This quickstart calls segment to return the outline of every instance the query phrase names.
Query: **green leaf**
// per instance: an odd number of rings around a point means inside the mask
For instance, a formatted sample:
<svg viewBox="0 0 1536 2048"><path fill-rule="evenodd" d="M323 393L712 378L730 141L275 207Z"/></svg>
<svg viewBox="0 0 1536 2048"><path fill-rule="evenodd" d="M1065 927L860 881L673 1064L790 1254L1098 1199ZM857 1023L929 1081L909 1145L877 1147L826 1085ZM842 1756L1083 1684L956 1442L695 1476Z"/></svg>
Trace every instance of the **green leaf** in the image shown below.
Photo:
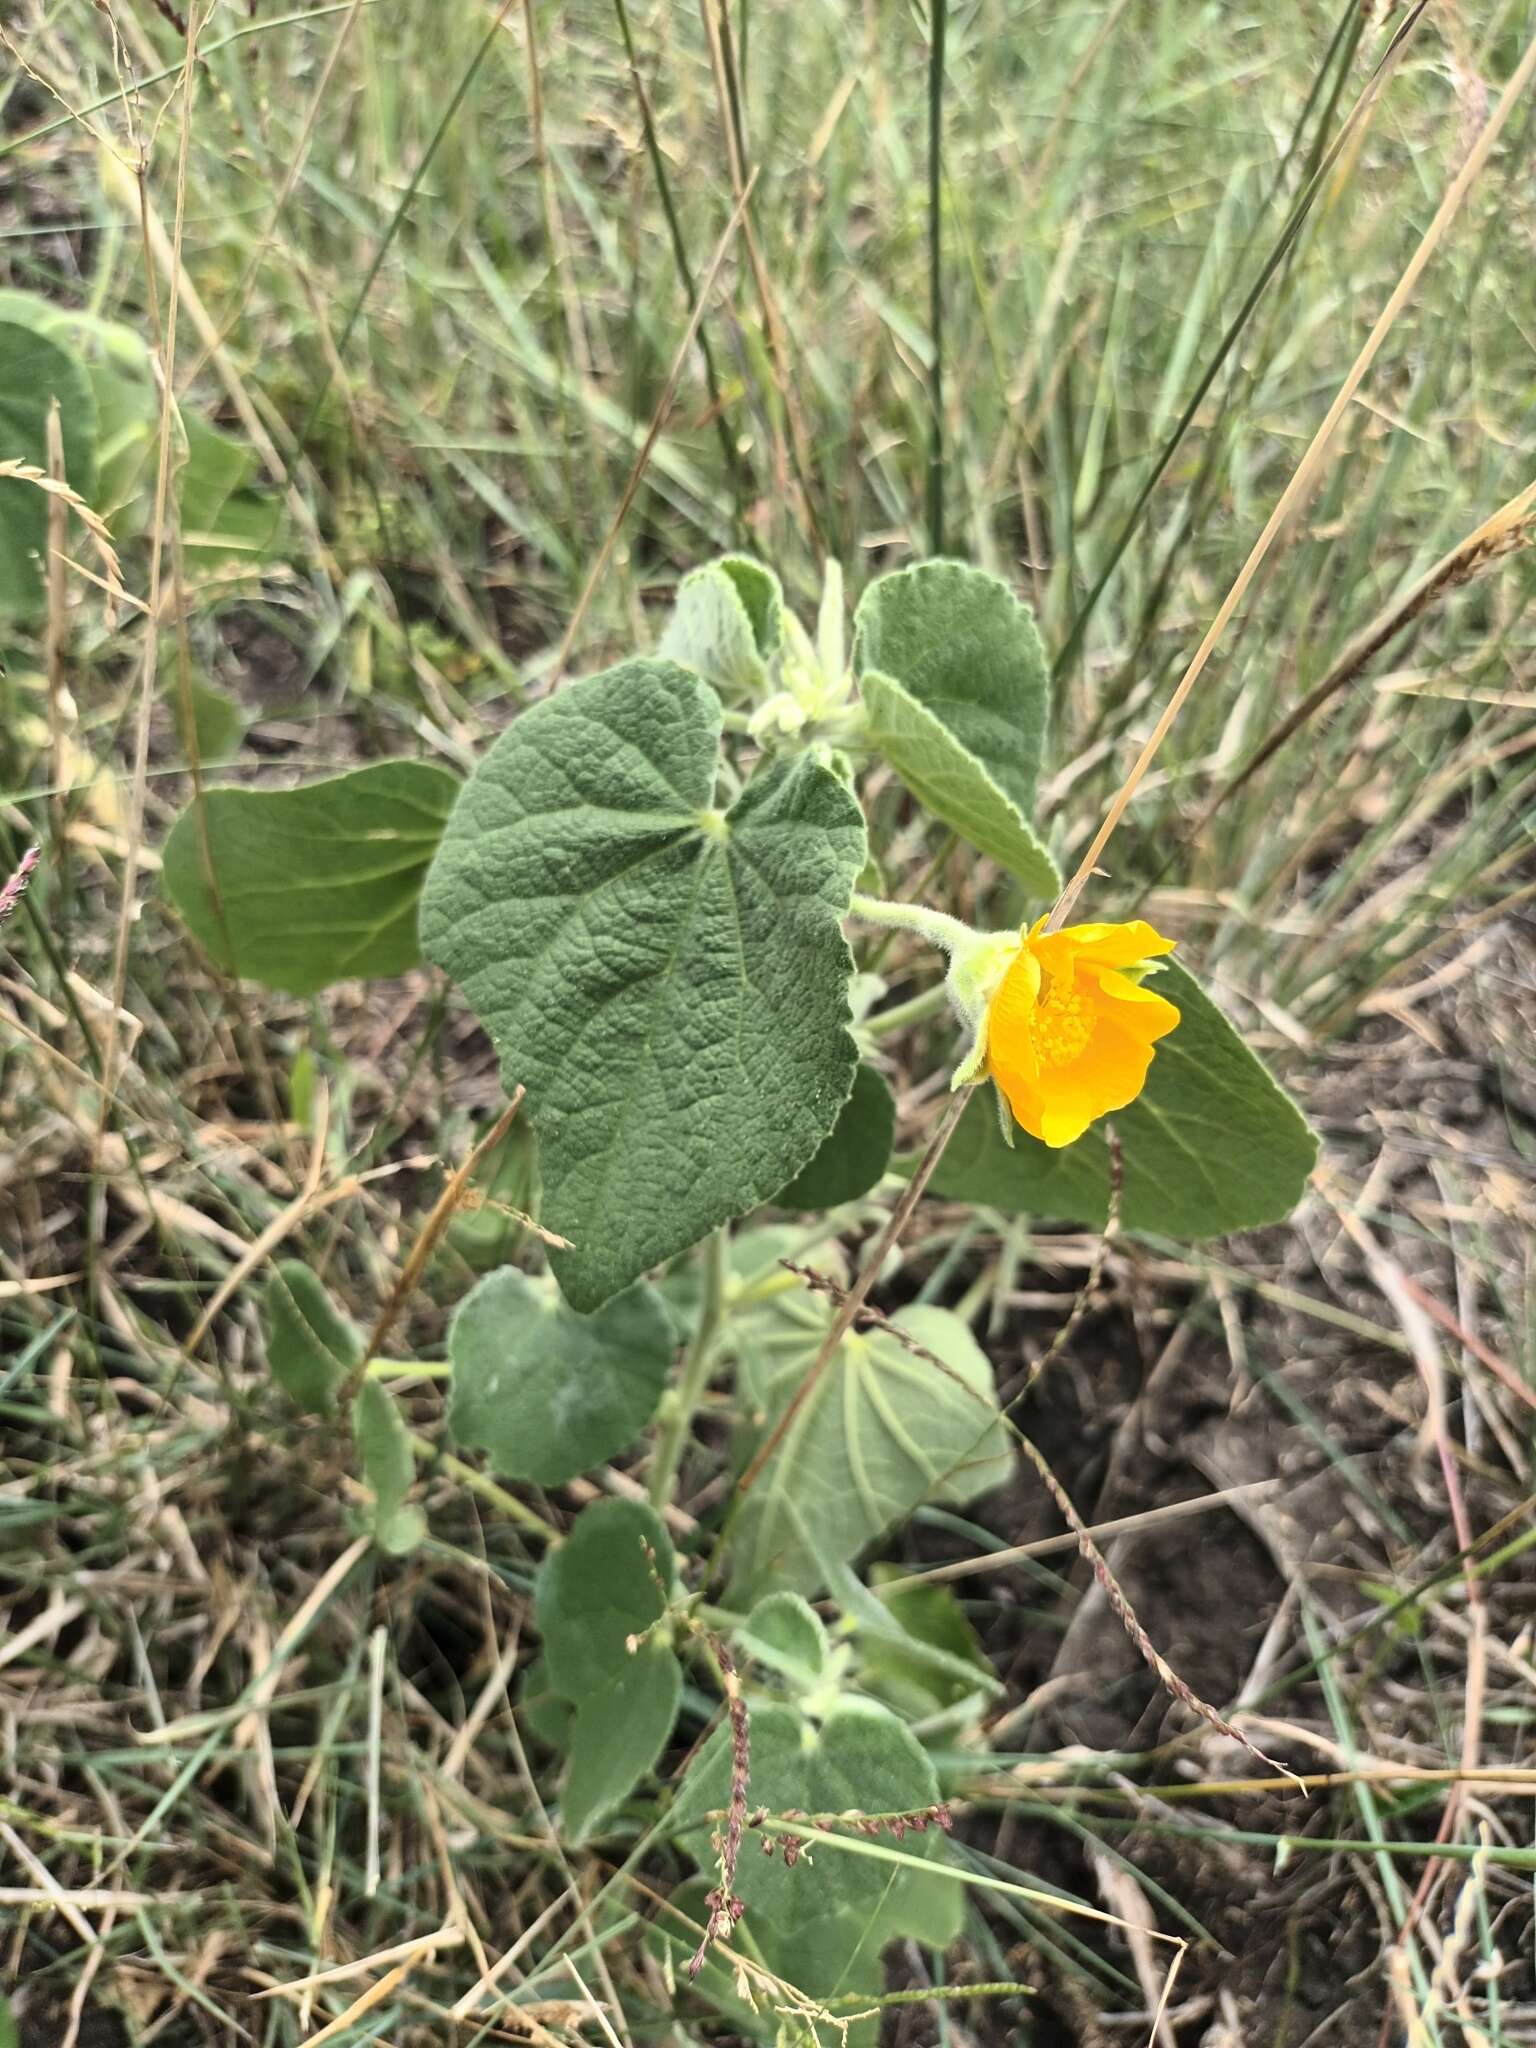
<svg viewBox="0 0 1536 2048"><path fill-rule="evenodd" d="M926 808L982 852L989 855L1038 897L1054 896L1060 889L1060 876L1053 859L1017 807L942 720L893 679L871 669L861 677L860 690L867 716L867 740L888 760L907 787Z"/></svg>
<svg viewBox="0 0 1536 2048"><path fill-rule="evenodd" d="M915 1719L998 1691L996 1675L958 1599L947 1586L903 1584L909 1575L906 1566L876 1563L870 1574L872 1586L910 1644L890 1633L869 1634L861 1639L862 1674L872 1688ZM946 1661L942 1667L927 1652L938 1652Z"/></svg>
<svg viewBox="0 0 1536 2048"><path fill-rule="evenodd" d="M643 1776L654 1767L671 1734L681 1696L682 1674L678 1660L666 1643L647 1641L625 1655L625 1667L611 1684L583 1695L578 1701L569 1739L569 1764L562 1806L562 1833L574 1844L579 1844L628 1797Z"/></svg>
<svg viewBox="0 0 1536 2048"><path fill-rule="evenodd" d="M1032 817L1049 710L1048 667L1032 614L997 577L957 562L931 561L887 575L867 588L856 615L856 669L879 671L937 719L1026 820Z"/></svg>
<svg viewBox="0 0 1536 2048"><path fill-rule="evenodd" d="M322 1416L335 1413L335 1395L362 1356L363 1340L353 1323L336 1309L323 1285L309 1267L294 1259L277 1263L266 1286L267 1362L274 1377L301 1411Z"/></svg>
<svg viewBox="0 0 1536 2048"><path fill-rule="evenodd" d="M696 671L731 704L764 691L768 682L767 660L776 648L781 635L782 593L776 576L762 565L746 557L727 557L689 573L678 586L673 613L659 643L658 655Z"/></svg>
<svg viewBox="0 0 1536 2048"><path fill-rule="evenodd" d="M58 401L65 478L73 491L90 503L96 480L96 405L88 379L77 358L59 341L17 321L0 320L0 460L17 460L48 472L47 422L53 399ZM10 478L0 481L0 612L31 616L44 605L49 496L38 484Z"/></svg>
<svg viewBox="0 0 1536 2048"><path fill-rule="evenodd" d="M392 1554L403 1555L416 1547L427 1533L425 1519L418 1509L406 1505L406 1497L415 1479L414 1455L407 1430L394 1399L378 1381L364 1379L353 1405L352 1426L365 1481L374 1495L373 1530L379 1546Z"/></svg>
<svg viewBox="0 0 1536 2048"><path fill-rule="evenodd" d="M11 2010L10 2004L2 1992L0 1995L0 2048L19 2048L19 2035Z"/></svg>
<svg viewBox="0 0 1536 2048"><path fill-rule="evenodd" d="M545 1746L562 1754L568 1753L576 1710L573 1704L554 1689L549 1673L547 1659L540 1655L525 1669L519 1694L518 1709L522 1720Z"/></svg>
<svg viewBox="0 0 1536 2048"><path fill-rule="evenodd" d="M738 1647L747 1656L790 1680L802 1690L809 1690L821 1681L830 1650L825 1627L810 1605L798 1594L782 1591L764 1595L734 1632Z"/></svg>
<svg viewBox="0 0 1536 2048"><path fill-rule="evenodd" d="M829 1841L814 1843L793 1868L785 1868L781 1851L770 1858L748 1837L738 1862L736 1889L747 1910L741 1926L770 1966L813 1997L829 1998L845 1991L879 1989L879 1951L899 1932L931 1940L937 1931L930 1913L937 1889L922 1872L839 1850ZM886 1709L871 1701L844 1698L817 1727L785 1703L754 1702L750 1715L750 1806L770 1812L908 1814L935 1805L940 1794L932 1762L907 1728ZM725 1809L730 1799L731 1757L728 1727L714 1734L683 1783L670 1825L703 1871L712 1875L719 1864L707 1815ZM944 1838L932 1828L903 1838L906 1854L938 1863L946 1854Z"/></svg>
<svg viewBox="0 0 1536 2048"><path fill-rule="evenodd" d="M963 1321L946 1310L915 1305L893 1320L949 1370L914 1354L886 1331L849 1335L792 1423L743 1506L733 1542L732 1600L743 1605L769 1586L813 1595L825 1585L828 1566L850 1559L926 1499L963 1503L1011 1478L1014 1456L997 1414L992 1368ZM783 1413L811 1362L809 1353L784 1365L769 1390L769 1423Z"/></svg>
<svg viewBox="0 0 1536 2048"><path fill-rule="evenodd" d="M766 1268L767 1275L750 1300L734 1301L722 1335L722 1353L736 1364L736 1391L749 1424L759 1429L766 1419L773 1383L783 1367L795 1361L803 1368L814 1353L834 1312L826 1297L814 1293L777 1262L785 1256L794 1256L803 1246L803 1228L780 1224L743 1232L731 1242L732 1277L738 1282ZM816 1255L816 1267L841 1284L848 1276L836 1252L826 1247Z"/></svg>
<svg viewBox="0 0 1536 2048"><path fill-rule="evenodd" d="M255 456L246 445L192 414L184 412L183 420L188 452L179 472L180 510L184 543L191 545L204 542L215 532L221 511L231 495L245 485L255 470Z"/></svg>
<svg viewBox="0 0 1536 2048"><path fill-rule="evenodd" d="M160 411L153 356L142 337L130 326L20 290L0 289L0 322L17 324L54 342L77 362L88 379L95 406L95 484L89 495L94 508L106 518L118 544L139 523L125 521L122 509L148 467Z"/></svg>
<svg viewBox="0 0 1536 2048"><path fill-rule="evenodd" d="M422 883L459 785L450 772L423 761L375 764L288 791L214 788L192 805L177 820L164 849L165 886L194 936L217 963L232 972L302 996L341 979L394 975L418 964L417 907ZM210 856L218 894L209 884L205 855Z"/></svg>
<svg viewBox="0 0 1536 2048"><path fill-rule="evenodd" d="M1153 985L1182 1011L1180 1024L1156 1046L1144 1093L1112 1118L1122 1149L1124 1175L1120 1220L1128 1228L1197 1239L1280 1221L1294 1209L1316 1160L1317 1143L1301 1114L1221 1012L1182 968L1169 962ZM990 1090L976 1092L928 1187L932 1195L1103 1226L1109 1207L1109 1158L1102 1127L1093 1128L1073 1146L1054 1150L1019 1132L1011 1151L1002 1139Z"/></svg>
<svg viewBox="0 0 1536 2048"><path fill-rule="evenodd" d="M847 1026L850 957L840 929L866 843L859 808L838 778L807 756L761 765L727 816L712 811L721 717L719 701L699 678L667 661L636 660L571 686L523 714L493 746L461 793L422 897L423 949L461 985L500 1053L509 1085L524 1084L540 1148L545 1225L574 1244L551 1261L570 1304L591 1310L726 1220L769 1198L808 1163L849 1095L857 1057Z"/></svg>
<svg viewBox="0 0 1536 2048"><path fill-rule="evenodd" d="M656 1411L674 1356L672 1325L658 1294L641 1282L590 1316L582 1316L519 1270L508 1268L488 1276L463 1301L452 1322L449 1341L454 1383L448 1423L460 1443L486 1449L498 1474L547 1486L559 1485L611 1457L639 1435Z"/></svg>
<svg viewBox="0 0 1536 2048"><path fill-rule="evenodd" d="M537 1617L553 1687L572 1701L619 1679L626 1667L628 1637L644 1633L666 1610L662 1587L671 1587L675 1568L674 1548L659 1517L647 1505L605 1498L584 1509L566 1539L548 1554L537 1577Z"/></svg>
<svg viewBox="0 0 1536 2048"><path fill-rule="evenodd" d="M194 678L191 684L192 734L199 766L207 767L226 763L238 750L246 730L246 716L240 704L229 694L204 681ZM184 711L178 688L173 690L172 698L184 753L190 762L194 750L186 730Z"/></svg>
<svg viewBox="0 0 1536 2048"><path fill-rule="evenodd" d="M681 1692L681 1668L663 1633L645 1634L663 1615L674 1572L673 1547L659 1518L645 1505L607 1498L584 1510L567 1538L546 1559L537 1581L536 1610L551 1687L577 1707L569 1738L570 1764L565 1796L564 1831L571 1840L581 1840L624 1800L655 1762L670 1734Z"/></svg>
<svg viewBox="0 0 1536 2048"><path fill-rule="evenodd" d="M889 1165L895 1128L895 1102L888 1084L877 1070L863 1063L856 1071L853 1089L834 1126L809 1164L773 1199L777 1207L811 1210L829 1208L857 1199L879 1183Z"/></svg>
<svg viewBox="0 0 1536 2048"><path fill-rule="evenodd" d="M185 544L189 562L203 573L222 565L239 563L255 566L279 553L283 543L284 517L281 501L273 494L253 488L236 490L227 497L219 508L213 531Z"/></svg>

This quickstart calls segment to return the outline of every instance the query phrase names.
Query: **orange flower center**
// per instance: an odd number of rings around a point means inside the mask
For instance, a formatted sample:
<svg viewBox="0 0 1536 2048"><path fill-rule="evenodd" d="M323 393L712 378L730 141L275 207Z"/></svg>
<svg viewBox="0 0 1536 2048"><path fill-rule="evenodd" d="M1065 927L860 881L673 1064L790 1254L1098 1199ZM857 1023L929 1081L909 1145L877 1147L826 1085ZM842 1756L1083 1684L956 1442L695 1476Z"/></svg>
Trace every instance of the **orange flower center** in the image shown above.
<svg viewBox="0 0 1536 2048"><path fill-rule="evenodd" d="M1069 985L1053 984L1044 995L1035 1010L1032 1033L1034 1049L1042 1067L1056 1067L1068 1064L1082 1053L1093 1034L1095 1018L1089 1003Z"/></svg>

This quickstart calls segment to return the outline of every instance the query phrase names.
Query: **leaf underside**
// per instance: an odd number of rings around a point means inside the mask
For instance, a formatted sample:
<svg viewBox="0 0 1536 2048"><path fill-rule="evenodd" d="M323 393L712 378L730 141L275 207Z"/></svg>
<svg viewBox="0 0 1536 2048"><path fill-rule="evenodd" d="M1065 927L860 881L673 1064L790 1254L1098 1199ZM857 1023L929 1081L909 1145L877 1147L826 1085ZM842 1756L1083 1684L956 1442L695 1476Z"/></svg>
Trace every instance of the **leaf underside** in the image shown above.
<svg viewBox="0 0 1536 2048"><path fill-rule="evenodd" d="M381 762L284 792L228 788L209 790L177 819L164 849L164 883L190 929L206 952L225 970L301 996L339 980L400 974L420 962L416 913L421 887L459 786L452 773L426 762Z"/></svg>

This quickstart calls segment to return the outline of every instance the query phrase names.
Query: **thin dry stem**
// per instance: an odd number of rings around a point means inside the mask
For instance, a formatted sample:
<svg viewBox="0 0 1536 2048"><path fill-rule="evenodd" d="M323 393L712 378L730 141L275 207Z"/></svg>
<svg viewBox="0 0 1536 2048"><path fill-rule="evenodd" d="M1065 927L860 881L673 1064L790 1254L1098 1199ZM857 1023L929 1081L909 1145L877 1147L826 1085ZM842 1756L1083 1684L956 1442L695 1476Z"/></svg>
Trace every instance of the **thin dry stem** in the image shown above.
<svg viewBox="0 0 1536 2048"><path fill-rule="evenodd" d="M103 585L107 599L106 624L115 626L118 607L125 598L120 562L105 522L63 479L56 478L34 465L15 459L0 460L0 477L31 484L66 504L81 519L100 555L105 573Z"/></svg>
<svg viewBox="0 0 1536 2048"><path fill-rule="evenodd" d="M1046 923L1046 930L1057 930L1067 919L1172 726L1273 545L1315 484L1331 451L1340 422L1448 228L1485 165L1497 141L1536 70L1536 41L1533 37L1511 77L1490 120L1452 183L1387 301L1227 595Z"/></svg>

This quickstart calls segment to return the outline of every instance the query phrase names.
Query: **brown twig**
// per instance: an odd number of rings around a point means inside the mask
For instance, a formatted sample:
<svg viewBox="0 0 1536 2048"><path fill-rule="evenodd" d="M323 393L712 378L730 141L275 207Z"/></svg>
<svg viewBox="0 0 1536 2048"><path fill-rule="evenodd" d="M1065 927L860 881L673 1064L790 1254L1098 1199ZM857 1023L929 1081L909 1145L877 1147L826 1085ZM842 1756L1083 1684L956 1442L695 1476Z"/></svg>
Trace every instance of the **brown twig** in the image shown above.
<svg viewBox="0 0 1536 2048"><path fill-rule="evenodd" d="M1184 836L1186 845L1198 845L1215 816L1324 705L1355 681L1379 652L1397 635L1419 621L1439 597L1475 579L1496 562L1531 541L1536 531L1536 483L1532 483L1464 538L1406 592L1387 606L1348 644L1330 670L1264 740L1236 775L1217 793Z"/></svg>
<svg viewBox="0 0 1536 2048"><path fill-rule="evenodd" d="M505 1136L519 1112L525 1093L520 1084L493 1127L475 1146L451 1176L417 1236L410 1253L373 1326L363 1352L337 1398L341 1412L346 1413L366 1373L367 1365L378 1353L415 1286L446 1225L456 1211L469 1178L484 1156Z"/></svg>
<svg viewBox="0 0 1536 2048"><path fill-rule="evenodd" d="M746 1908L734 1889L740 1849L746 1824L750 1776L750 1724L737 1669L726 1645L711 1631L695 1620L693 1625L712 1653L721 1674L731 1731L731 1800L725 1814L726 1825L723 1837L719 1838L719 1885L705 1896L709 1916L696 1951L687 1966L690 1979L697 1979L711 1945L728 1937Z"/></svg>

